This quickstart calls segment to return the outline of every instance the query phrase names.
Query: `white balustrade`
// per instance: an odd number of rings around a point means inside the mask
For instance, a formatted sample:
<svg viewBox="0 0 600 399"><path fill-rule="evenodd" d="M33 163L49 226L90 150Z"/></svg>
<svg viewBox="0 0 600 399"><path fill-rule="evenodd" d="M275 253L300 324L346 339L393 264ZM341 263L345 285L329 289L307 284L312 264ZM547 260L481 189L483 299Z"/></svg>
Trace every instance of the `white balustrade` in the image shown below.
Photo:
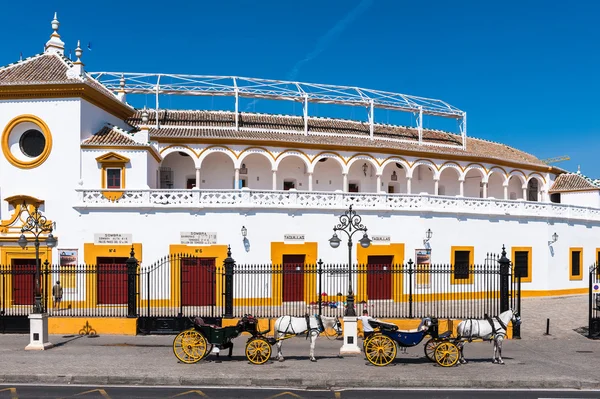
<svg viewBox="0 0 600 399"><path fill-rule="evenodd" d="M409 212L413 211L458 214L494 215L570 219L600 221L600 209L562 204L535 202L519 200L506 200L412 194L390 194L327 192L252 190L119 190L94 189L76 189L80 202L75 208L101 209L120 208L252 208L309 209L345 209L352 203L355 209L381 211L390 211ZM123 193L112 201L103 194L112 191Z"/></svg>

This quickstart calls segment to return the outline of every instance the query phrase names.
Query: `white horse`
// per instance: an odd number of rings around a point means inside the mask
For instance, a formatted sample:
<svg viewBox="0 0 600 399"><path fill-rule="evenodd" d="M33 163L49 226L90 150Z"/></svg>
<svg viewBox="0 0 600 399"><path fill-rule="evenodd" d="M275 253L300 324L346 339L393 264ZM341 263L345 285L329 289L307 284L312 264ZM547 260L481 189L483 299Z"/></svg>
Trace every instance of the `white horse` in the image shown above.
<svg viewBox="0 0 600 399"><path fill-rule="evenodd" d="M502 348L502 343L507 333L508 324L511 320L514 326L521 324L521 319L517 312L511 309L502 313L498 316L482 320L472 319L468 319L460 322L457 328L458 339L463 341L459 344L460 352L460 356L459 360L461 364L467 363L463 356L464 339L470 342L474 339L493 340L494 346L494 353L492 361L495 364L504 364L501 356Z"/></svg>
<svg viewBox="0 0 600 399"><path fill-rule="evenodd" d="M333 328L338 336L342 331L340 322L337 317L330 317L314 315L304 317L281 316L277 319L274 326L275 332L275 338L278 339L277 344L278 353L277 358L280 362L285 361L281 350L282 342L281 338L287 335L294 335L307 334L310 338L310 361L316 362L314 355L315 342L317 337L328 328Z"/></svg>

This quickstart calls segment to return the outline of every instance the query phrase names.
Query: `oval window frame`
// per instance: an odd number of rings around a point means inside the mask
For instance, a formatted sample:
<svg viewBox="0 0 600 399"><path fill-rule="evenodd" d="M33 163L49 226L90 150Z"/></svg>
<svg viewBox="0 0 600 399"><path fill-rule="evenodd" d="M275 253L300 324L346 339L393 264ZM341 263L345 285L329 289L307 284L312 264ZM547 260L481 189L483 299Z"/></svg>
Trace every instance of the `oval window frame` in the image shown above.
<svg viewBox="0 0 600 399"><path fill-rule="evenodd" d="M8 123L3 132L2 139L2 150L6 159L14 166L23 169L32 169L37 167L44 163L50 154L52 147L52 136L50 130L45 122L37 116L27 114L29 115L21 115L14 118ZM10 151L9 140L16 126L26 122L32 123L37 126L40 132L44 135L46 143L42 152L39 156L28 161L25 161L18 158Z"/></svg>

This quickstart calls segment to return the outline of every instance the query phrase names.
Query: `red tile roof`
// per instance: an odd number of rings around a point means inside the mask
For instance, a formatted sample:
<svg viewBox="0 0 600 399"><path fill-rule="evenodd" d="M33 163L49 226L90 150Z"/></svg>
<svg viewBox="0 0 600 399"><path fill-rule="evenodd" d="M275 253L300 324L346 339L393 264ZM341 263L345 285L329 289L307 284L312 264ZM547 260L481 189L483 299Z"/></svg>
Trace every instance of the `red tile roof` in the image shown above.
<svg viewBox="0 0 600 399"><path fill-rule="evenodd" d="M374 125L374 141L370 137L370 128L367 123L345 120L309 117L308 122L308 135L304 135L304 121L302 117L243 113L239 116L239 131L235 130L235 116L234 112L214 111L189 111L159 110L159 128L150 128L150 139L215 139L264 141L278 141L285 145L291 145L304 143L314 145L329 145L424 152L441 155L445 154L473 156L492 162L499 160L544 167L548 166L534 156L506 145L468 137L466 150L462 149L462 138L458 135L435 130L423 129L423 144L418 144L418 133L415 128L378 124ZM137 126L141 124L141 111L137 111L135 115L127 121L131 124ZM156 114L154 110L148 110L150 127L156 124ZM428 144L441 144L446 146L426 145Z"/></svg>
<svg viewBox="0 0 600 399"><path fill-rule="evenodd" d="M126 133L122 132L116 128L112 127L106 126L89 138L82 142L82 145L113 146L139 146L143 144L137 142L130 137Z"/></svg>
<svg viewBox="0 0 600 399"><path fill-rule="evenodd" d="M588 191L595 190L600 190L600 185L596 182L591 179L584 176L579 173L565 173L567 174L562 174L557 177L549 191L550 192Z"/></svg>

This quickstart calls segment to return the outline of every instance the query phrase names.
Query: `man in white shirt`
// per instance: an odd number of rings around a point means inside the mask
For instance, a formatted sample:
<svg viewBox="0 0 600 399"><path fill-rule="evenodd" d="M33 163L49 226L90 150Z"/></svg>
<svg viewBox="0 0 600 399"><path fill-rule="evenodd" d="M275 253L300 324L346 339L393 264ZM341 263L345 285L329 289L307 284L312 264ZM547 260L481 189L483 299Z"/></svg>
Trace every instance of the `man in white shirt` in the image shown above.
<svg viewBox="0 0 600 399"><path fill-rule="evenodd" d="M372 327L369 322L369 320L376 320L368 315L368 310L364 308L362 316L358 317L359 321L360 319L362 323L363 333L363 338L366 342L367 339L374 331Z"/></svg>

